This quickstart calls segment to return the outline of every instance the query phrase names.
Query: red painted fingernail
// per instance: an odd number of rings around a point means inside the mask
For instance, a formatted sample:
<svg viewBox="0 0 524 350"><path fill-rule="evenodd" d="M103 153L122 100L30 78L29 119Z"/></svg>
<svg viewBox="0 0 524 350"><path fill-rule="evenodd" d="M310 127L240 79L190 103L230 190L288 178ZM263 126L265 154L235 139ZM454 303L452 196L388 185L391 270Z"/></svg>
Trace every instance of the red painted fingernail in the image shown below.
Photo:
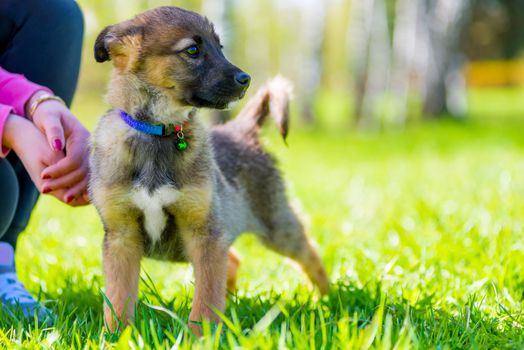
<svg viewBox="0 0 524 350"><path fill-rule="evenodd" d="M57 150L58 151L62 149L62 144L61 140L57 139L55 139L53 143L55 150Z"/></svg>
<svg viewBox="0 0 524 350"><path fill-rule="evenodd" d="M70 203L73 199L75 197L71 196L67 196L65 199L66 203Z"/></svg>
<svg viewBox="0 0 524 350"><path fill-rule="evenodd" d="M43 175L42 178L44 180L51 179L51 176L47 174L45 175Z"/></svg>
<svg viewBox="0 0 524 350"><path fill-rule="evenodd" d="M42 189L42 193L46 194L47 193L51 192L51 189L49 187L45 187Z"/></svg>

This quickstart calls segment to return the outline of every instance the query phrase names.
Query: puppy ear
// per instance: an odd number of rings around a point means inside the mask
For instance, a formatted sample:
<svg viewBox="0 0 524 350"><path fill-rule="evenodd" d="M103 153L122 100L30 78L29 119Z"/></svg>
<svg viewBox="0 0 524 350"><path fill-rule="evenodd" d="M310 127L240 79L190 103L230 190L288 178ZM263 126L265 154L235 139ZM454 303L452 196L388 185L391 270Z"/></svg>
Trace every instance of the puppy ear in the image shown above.
<svg viewBox="0 0 524 350"><path fill-rule="evenodd" d="M143 28L132 23L128 22L104 28L95 41L94 51L96 62L103 62L112 60L115 67L122 71L129 71L135 68L139 58L143 36Z"/></svg>
<svg viewBox="0 0 524 350"><path fill-rule="evenodd" d="M107 61L111 59L111 58L105 44L107 34L112 28L112 26L106 26L101 32L98 36L95 42L94 49L94 55L96 62L100 62L99 63Z"/></svg>

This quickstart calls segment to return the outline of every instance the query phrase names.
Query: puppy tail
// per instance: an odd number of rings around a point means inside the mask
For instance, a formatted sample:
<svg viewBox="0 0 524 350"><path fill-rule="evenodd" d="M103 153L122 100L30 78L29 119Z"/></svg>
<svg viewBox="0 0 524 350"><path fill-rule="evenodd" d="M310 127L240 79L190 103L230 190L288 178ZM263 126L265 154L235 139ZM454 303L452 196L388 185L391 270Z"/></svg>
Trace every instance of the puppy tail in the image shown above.
<svg viewBox="0 0 524 350"><path fill-rule="evenodd" d="M288 133L289 123L289 103L291 98L293 87L291 82L282 76L278 75L270 80L258 90L255 96L249 100L247 104L233 121L243 134L251 139L257 139L259 130L265 121L266 117L270 114L275 121L282 136L285 142Z"/></svg>

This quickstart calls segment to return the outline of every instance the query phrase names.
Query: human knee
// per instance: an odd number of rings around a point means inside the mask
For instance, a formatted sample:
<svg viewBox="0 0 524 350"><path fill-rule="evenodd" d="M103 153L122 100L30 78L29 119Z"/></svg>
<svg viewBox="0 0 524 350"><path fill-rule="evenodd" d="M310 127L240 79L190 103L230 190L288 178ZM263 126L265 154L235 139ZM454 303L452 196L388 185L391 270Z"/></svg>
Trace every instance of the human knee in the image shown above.
<svg viewBox="0 0 524 350"><path fill-rule="evenodd" d="M83 35L84 27L84 19L80 8L76 1L72 0L49 0L43 1L37 0L33 0L33 20L41 21L44 22L41 27L46 27L46 24L53 23L53 27L61 34L55 39L57 40L66 39L65 42L70 42L70 40L81 40Z"/></svg>
<svg viewBox="0 0 524 350"><path fill-rule="evenodd" d="M18 203L19 191L16 175L8 161L4 159L0 159L0 192L3 196L0 200L2 204L0 214L0 238L4 235L11 225Z"/></svg>

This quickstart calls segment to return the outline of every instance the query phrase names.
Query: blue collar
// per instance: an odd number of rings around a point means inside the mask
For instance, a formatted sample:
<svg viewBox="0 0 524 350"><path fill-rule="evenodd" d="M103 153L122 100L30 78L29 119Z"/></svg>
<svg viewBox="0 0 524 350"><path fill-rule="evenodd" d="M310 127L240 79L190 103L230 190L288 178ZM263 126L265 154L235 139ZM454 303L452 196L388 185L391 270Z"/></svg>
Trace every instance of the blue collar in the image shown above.
<svg viewBox="0 0 524 350"><path fill-rule="evenodd" d="M136 130L150 135L159 136L165 137L173 134L178 133L182 130L182 125L176 125L171 123L167 124L151 124L139 121L134 118L123 110L118 110L121 118L127 125Z"/></svg>

